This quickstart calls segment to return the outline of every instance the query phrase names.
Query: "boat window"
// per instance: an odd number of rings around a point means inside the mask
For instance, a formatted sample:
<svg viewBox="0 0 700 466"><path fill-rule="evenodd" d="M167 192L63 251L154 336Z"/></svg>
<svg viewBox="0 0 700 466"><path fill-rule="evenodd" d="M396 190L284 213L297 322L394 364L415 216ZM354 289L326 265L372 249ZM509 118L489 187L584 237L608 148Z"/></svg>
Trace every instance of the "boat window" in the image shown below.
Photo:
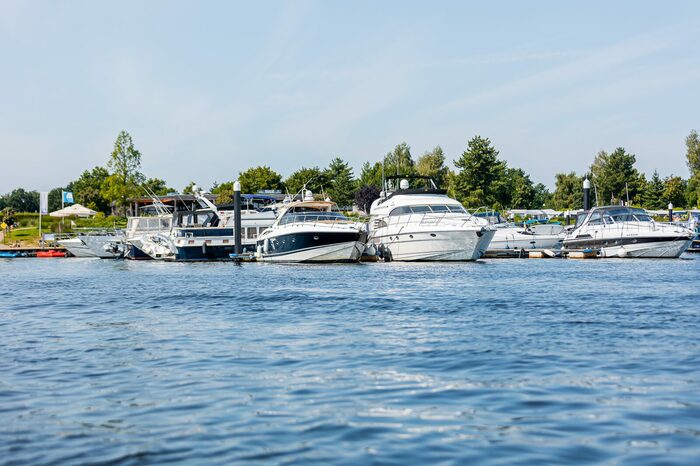
<svg viewBox="0 0 700 466"><path fill-rule="evenodd" d="M344 221L348 219L338 212L316 211L313 213L288 213L283 216L279 223L281 225L296 223L314 222L321 221L327 222Z"/></svg>
<svg viewBox="0 0 700 466"><path fill-rule="evenodd" d="M648 214L644 213L636 213L632 216L638 221L643 222L650 222L653 220L652 219Z"/></svg>
<svg viewBox="0 0 700 466"><path fill-rule="evenodd" d="M595 212L591 214L591 215L588 223L592 225L599 224L603 223L602 222L602 218L600 213L599 212Z"/></svg>
<svg viewBox="0 0 700 466"><path fill-rule="evenodd" d="M449 212L449 210L448 206L444 205L432 205L430 206L433 212Z"/></svg>
<svg viewBox="0 0 700 466"><path fill-rule="evenodd" d="M462 213L467 213L467 211L461 206L453 205L449 205L448 207L451 212Z"/></svg>
<svg viewBox="0 0 700 466"><path fill-rule="evenodd" d="M411 206L411 209L412 213L420 213L429 212L431 211L429 206Z"/></svg>
<svg viewBox="0 0 700 466"><path fill-rule="evenodd" d="M603 215L603 220L605 224L609 224L611 225L615 223L615 222L612 217L608 214L607 213Z"/></svg>
<svg viewBox="0 0 700 466"><path fill-rule="evenodd" d="M403 206L395 208L390 212L389 216L395 216L409 214L411 213L411 208L408 206Z"/></svg>
<svg viewBox="0 0 700 466"><path fill-rule="evenodd" d="M249 239L253 239L257 238L257 228L255 227L248 227L247 229L247 233L246 237Z"/></svg>

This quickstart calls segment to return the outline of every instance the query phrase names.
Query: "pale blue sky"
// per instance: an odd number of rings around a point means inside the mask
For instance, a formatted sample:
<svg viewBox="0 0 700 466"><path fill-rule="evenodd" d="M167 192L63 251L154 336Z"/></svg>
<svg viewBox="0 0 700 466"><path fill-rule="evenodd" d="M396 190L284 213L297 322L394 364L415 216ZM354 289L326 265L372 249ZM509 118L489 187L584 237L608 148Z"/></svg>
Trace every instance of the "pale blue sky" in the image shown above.
<svg viewBox="0 0 700 466"><path fill-rule="evenodd" d="M105 164L118 131L129 130L142 153L144 174L161 177L179 190L191 179L208 189L213 181L230 180L249 165L268 164L286 176L299 166L326 166L335 155L350 161L357 173L364 160L378 160L398 143L406 140L416 157L439 143L452 162L476 133L490 138L510 166L523 167L535 181L552 186L555 172L586 170L598 150L623 146L637 155L640 170L685 176L684 139L692 128L700 129L700 2L586 1L419 2L304 1L282 2L46 1L0 0L0 194L19 186L43 191L75 179L83 170Z"/></svg>

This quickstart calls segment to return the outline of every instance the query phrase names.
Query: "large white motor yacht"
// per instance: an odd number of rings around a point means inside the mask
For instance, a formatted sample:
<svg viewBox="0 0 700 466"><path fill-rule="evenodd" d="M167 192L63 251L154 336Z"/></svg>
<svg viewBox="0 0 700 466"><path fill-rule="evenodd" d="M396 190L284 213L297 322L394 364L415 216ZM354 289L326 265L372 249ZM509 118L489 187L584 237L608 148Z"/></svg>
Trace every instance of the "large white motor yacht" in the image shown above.
<svg viewBox="0 0 700 466"><path fill-rule="evenodd" d="M387 178L385 190L378 199L373 202L370 211L370 243L375 246L380 256L386 261L454 261L477 260L484 254L495 232L485 219L478 218L471 214L457 201L447 196L445 190L438 190L431 178L413 176L407 177L397 176ZM410 182L423 183L424 187L410 187ZM397 189L393 189L396 182L400 183Z"/></svg>
<svg viewBox="0 0 700 466"><path fill-rule="evenodd" d="M277 219L273 225L262 233L258 239L257 256L258 260L270 262L358 262L365 248L367 236L365 223L351 221L339 212L332 210L338 206L329 200L314 200L311 191L303 190L303 200L290 202L279 210Z"/></svg>
<svg viewBox="0 0 700 466"><path fill-rule="evenodd" d="M655 221L642 209L620 206L595 207L580 215L574 228L566 237L562 246L567 249L599 249L601 257L673 258L678 258L688 247L692 241L694 234L691 230L677 225Z"/></svg>

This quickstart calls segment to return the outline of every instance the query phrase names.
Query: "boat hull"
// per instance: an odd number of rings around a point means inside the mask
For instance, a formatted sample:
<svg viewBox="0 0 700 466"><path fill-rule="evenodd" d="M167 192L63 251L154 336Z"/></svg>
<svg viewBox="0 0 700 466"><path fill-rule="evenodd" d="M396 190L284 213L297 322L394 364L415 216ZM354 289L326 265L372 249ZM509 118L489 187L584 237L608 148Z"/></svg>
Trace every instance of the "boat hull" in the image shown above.
<svg viewBox="0 0 700 466"><path fill-rule="evenodd" d="M677 258L688 249L692 241L690 238L672 238L652 237L650 238L634 238L595 240L588 241L584 240L575 240L565 241L564 247L568 249L599 249L601 257L638 258Z"/></svg>
<svg viewBox="0 0 700 466"><path fill-rule="evenodd" d="M65 240L59 240L57 243L61 246L65 247L68 252L74 257L87 258L96 258L97 256L90 249L81 239L76 237L77 238L73 238Z"/></svg>
<svg viewBox="0 0 700 466"><path fill-rule="evenodd" d="M259 260L266 262L326 263L331 262L339 263L348 262L358 262L365 248L366 233L359 231L336 231L324 232L314 231L312 232L303 232L291 233L275 236L267 239L267 251L260 255ZM265 240L258 245L265 249Z"/></svg>
<svg viewBox="0 0 700 466"><path fill-rule="evenodd" d="M412 231L391 236L374 236L374 242L384 260L391 261L471 261L480 259L487 249L495 233L493 230L463 229L459 230Z"/></svg>

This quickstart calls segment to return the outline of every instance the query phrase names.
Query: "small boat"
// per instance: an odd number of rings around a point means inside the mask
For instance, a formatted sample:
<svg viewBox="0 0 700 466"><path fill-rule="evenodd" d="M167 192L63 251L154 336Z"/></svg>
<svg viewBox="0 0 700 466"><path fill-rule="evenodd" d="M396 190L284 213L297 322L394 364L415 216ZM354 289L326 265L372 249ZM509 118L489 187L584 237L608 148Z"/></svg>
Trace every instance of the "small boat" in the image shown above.
<svg viewBox="0 0 700 466"><path fill-rule="evenodd" d="M49 258L51 258L66 257L66 253L61 251L57 251L52 249L51 250L43 251L37 251L36 253L36 257Z"/></svg>
<svg viewBox="0 0 700 466"><path fill-rule="evenodd" d="M61 246L65 247L72 255L76 257L89 258L94 258L96 257L94 253L88 247L83 241L80 236L76 236L71 238L60 240L56 242Z"/></svg>
<svg viewBox="0 0 700 466"><path fill-rule="evenodd" d="M0 251L0 258L11 258L26 257L26 253L15 252L7 251Z"/></svg>
<svg viewBox="0 0 700 466"><path fill-rule="evenodd" d="M693 231L678 225L655 221L642 209L623 206L596 207L579 215L574 229L568 233L563 243L563 247L568 250L597 249L602 257L669 258L677 258L689 247L695 235Z"/></svg>
<svg viewBox="0 0 700 466"><path fill-rule="evenodd" d="M561 249L562 242L566 235L563 225L555 223L542 223L538 221L532 221L519 224L508 222L498 212L486 212L474 214L478 217L488 219L495 229L495 234L488 247L490 251L500 250L535 249L550 249L557 250Z"/></svg>

